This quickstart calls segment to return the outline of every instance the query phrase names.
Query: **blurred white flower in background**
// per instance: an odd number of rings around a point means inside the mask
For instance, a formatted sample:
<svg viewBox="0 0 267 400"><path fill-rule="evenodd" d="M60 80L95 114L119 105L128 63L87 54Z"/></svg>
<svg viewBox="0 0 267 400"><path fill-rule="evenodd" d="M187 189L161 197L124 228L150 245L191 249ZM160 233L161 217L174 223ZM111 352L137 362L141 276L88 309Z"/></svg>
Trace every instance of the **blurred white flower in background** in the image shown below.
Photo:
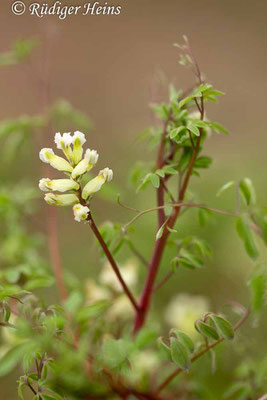
<svg viewBox="0 0 267 400"><path fill-rule="evenodd" d="M86 287L86 291L87 301L89 304L100 300L110 300L110 306L106 312L107 319L111 322L118 321L118 320L123 321L133 318L134 314L133 308L127 297L122 291L121 286L113 270L108 262L106 262L103 267L98 279L99 283L97 283L92 279L87 280ZM136 285L138 277L138 266L135 261L130 259L120 266L120 271L127 285L129 285L132 289Z"/></svg>
<svg viewBox="0 0 267 400"><path fill-rule="evenodd" d="M131 319L134 317L135 312L132 306L132 305L126 295L125 296L124 294L119 296L113 300L111 306L108 311L107 315L107 319L111 322L118 320L123 321Z"/></svg>
<svg viewBox="0 0 267 400"><path fill-rule="evenodd" d="M110 265L109 262L106 262L103 267L101 272L99 276L99 282L103 285L107 286L113 290L121 292L122 288L120 283L118 279ZM136 285L138 277L138 266L134 260L129 260L124 264L119 266L120 271L125 282L131 288Z"/></svg>
<svg viewBox="0 0 267 400"><path fill-rule="evenodd" d="M159 365L160 363L160 359L157 354L154 351L150 350L144 350L133 355L130 360L131 368L129 376L130 380L135 384L140 384L140 381L142 381L142 378L149 377L151 377L151 375L156 369Z"/></svg>
<svg viewBox="0 0 267 400"><path fill-rule="evenodd" d="M202 317L206 313L210 306L209 301L206 297L198 295L193 295L182 293L172 299L166 309L165 314L165 319L168 324L173 328L177 328L194 338L198 337L199 335L194 327L194 323L197 319Z"/></svg>
<svg viewBox="0 0 267 400"><path fill-rule="evenodd" d="M88 303L90 303L95 302L101 300L106 300L110 299L110 295L109 291L105 288L101 287L102 286L97 285L93 279L88 279L86 282L86 287L85 285L86 293L86 299Z"/></svg>

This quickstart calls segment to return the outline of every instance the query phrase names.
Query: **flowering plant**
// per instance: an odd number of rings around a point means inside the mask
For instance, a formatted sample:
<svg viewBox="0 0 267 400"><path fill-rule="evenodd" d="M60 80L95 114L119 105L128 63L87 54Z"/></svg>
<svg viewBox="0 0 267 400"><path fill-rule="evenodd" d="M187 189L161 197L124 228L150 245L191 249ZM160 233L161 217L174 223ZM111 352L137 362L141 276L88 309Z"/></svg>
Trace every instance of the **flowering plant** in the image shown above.
<svg viewBox="0 0 267 400"><path fill-rule="evenodd" d="M109 222L99 228L94 219L92 199L100 194L105 183L112 185L113 171L105 167L93 178L91 172L99 158L97 150L85 149L86 138L82 132L55 134L54 141L63 156L56 155L52 148L42 148L39 155L44 167L43 176L48 176L47 165L66 175L58 179L42 178L39 182L40 191L45 192L49 246L53 275L39 253L32 239L25 245L20 245L25 237L21 220L21 201L13 194L3 193L0 204L4 223L7 228L3 258L7 266L0 275L1 282L0 293L2 339L0 371L1 376L8 374L17 364L23 371L18 381L18 397L23 400L30 394L34 400L116 399L139 400L208 399L215 398L214 391L205 384L204 371L216 371L216 355L214 349L224 342L232 340L250 314L255 322L261 323L260 313L265 304L266 276L263 268L258 265L259 252L257 236L267 243L267 210L257 205L255 189L249 178L227 182L217 193L219 197L228 189L235 188L236 206L234 211L218 208L196 201L194 196L188 189L192 176L200 176L201 170L209 168L212 162L211 157L202 154L207 139L215 133L226 133L226 128L206 117L206 105L224 94L205 82L186 38L185 43L179 47L182 54L180 62L192 70L196 78L196 84L188 91L177 90L171 85L167 102L152 106L160 122L160 127L150 129L147 134L150 144L157 147L154 165L137 165L132 174L132 180L137 186L137 193L149 187L156 193L157 206L142 210L123 204L118 195L117 204L136 216L123 225ZM202 237L186 234L180 228L182 215L193 209L198 210L199 221L202 226L212 215L221 214L236 221L236 229L247 254L255 265L249 280L252 295L249 307L245 307L237 302L235 298L228 302L230 309L238 314L238 319L219 307L218 312L205 294L187 294L186 287L167 302L157 294L178 276L184 276L185 271L200 273L211 256L211 248ZM74 272L71 276L63 272L59 254L55 206L71 206L75 221L85 223L91 230L101 250L101 271L80 283ZM229 386L223 388L220 397L242 400L263 397L266 390L266 362L246 360L239 367ZM48 116L28 119L28 130L51 128L51 122L68 121L89 129L83 115L72 109L68 103L60 102L55 105ZM156 229L152 236L152 252L149 261L133 240L135 222L150 213L157 213ZM55 284L61 300L53 305L35 289L49 287ZM19 193L26 198L23 211L27 215L27 206L36 196L25 189ZM191 365L200 359L204 360L202 371ZM168 266L166 274L159 277L164 263ZM238 338L232 346L231 352L238 351ZM8 231L10 220L15 231ZM146 228L140 237L145 241ZM131 252L131 257L119 256ZM140 272L139 264L146 268ZM154 300L160 299L156 308Z"/></svg>
<svg viewBox="0 0 267 400"><path fill-rule="evenodd" d="M45 195L45 200L49 205L68 206L73 205L74 219L78 222L84 220L88 220L89 214L89 201L92 195L100 190L103 184L110 181L113 176L113 172L108 168L101 170L97 176L91 180L82 188L80 182L84 174L90 171L98 161L98 153L94 150L87 149L82 160L83 152L83 146L86 141L84 133L76 131L72 137L70 133L65 133L61 136L60 132L55 134L55 141L57 148L62 150L65 155L67 160L54 154L53 150L48 148L43 148L40 152L40 158L44 163L48 163L54 168L65 173L69 179L63 179L51 180L47 178L42 178L39 183L39 188L43 191L73 192L63 195L58 195L50 192Z"/></svg>

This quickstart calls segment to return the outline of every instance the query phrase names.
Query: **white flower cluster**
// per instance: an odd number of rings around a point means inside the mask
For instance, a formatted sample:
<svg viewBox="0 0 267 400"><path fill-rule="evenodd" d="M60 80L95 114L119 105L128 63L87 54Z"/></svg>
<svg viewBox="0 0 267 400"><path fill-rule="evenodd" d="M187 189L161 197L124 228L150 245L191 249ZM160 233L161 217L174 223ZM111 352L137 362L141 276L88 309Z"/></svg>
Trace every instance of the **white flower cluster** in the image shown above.
<svg viewBox="0 0 267 400"><path fill-rule="evenodd" d="M42 178L39 182L39 188L43 191L47 192L44 198L49 205L66 206L73 205L74 219L79 222L87 220L90 211L87 202L93 194L99 191L105 182L111 181L113 177L113 171L108 168L101 170L97 176L90 180L82 189L80 181L83 175L90 171L97 162L99 156L96 150L87 149L84 154L83 146L86 141L85 136L82 132L76 131L72 137L71 133L55 133L55 142L58 149L62 150L66 158L57 156L51 148L44 148L40 151L39 155L42 162L50 164L54 168L65 173L69 179L61 179L51 180L48 178ZM72 191L66 194L54 194L54 190L61 193Z"/></svg>

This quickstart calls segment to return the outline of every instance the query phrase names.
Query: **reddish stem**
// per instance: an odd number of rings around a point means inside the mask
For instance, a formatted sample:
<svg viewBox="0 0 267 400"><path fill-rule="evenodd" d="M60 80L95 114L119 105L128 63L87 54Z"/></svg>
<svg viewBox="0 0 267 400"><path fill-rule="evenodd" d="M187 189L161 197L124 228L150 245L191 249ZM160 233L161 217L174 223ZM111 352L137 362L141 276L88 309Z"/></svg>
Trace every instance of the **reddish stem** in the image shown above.
<svg viewBox="0 0 267 400"><path fill-rule="evenodd" d="M170 233L165 226L162 237L158 240L155 243L153 254L150 264L146 282L144 287L139 306L139 311L136 316L134 326L134 335L141 329L145 322L149 309L155 281L161 261L167 240ZM199 151L202 133L200 128L200 134L193 152L181 190L180 189L178 200L183 201L193 169L195 161ZM181 210L181 206L174 209L173 212L167 225L171 228L173 228ZM166 131L169 118L168 118L166 123L164 129L158 155L158 165L163 156L164 141L163 138ZM204 116L204 106L202 98L201 101L201 120ZM162 186L164 196L164 187L161 185L158 190L159 192ZM159 215L159 221L163 217Z"/></svg>
<svg viewBox="0 0 267 400"><path fill-rule="evenodd" d="M139 308L137 303L133 295L126 284L113 257L107 246L98 229L93 219L91 214L89 214L88 219L91 228L96 237L104 252L107 258L110 263L112 268L118 279L123 289L125 294L127 295L130 301L138 314Z"/></svg>

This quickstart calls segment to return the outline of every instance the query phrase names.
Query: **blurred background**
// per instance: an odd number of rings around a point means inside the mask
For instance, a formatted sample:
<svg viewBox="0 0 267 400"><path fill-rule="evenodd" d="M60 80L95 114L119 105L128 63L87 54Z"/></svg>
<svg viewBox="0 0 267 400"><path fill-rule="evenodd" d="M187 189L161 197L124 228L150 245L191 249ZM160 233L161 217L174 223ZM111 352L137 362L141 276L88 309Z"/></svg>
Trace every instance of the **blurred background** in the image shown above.
<svg viewBox="0 0 267 400"><path fill-rule="evenodd" d="M148 152L145 144L136 140L138 134L155 122L148 104L165 98L166 88L170 82L184 89L195 83L191 72L178 65L179 55L172 43L181 41L183 33L187 35L206 80L227 94L217 104L208 106L208 117L223 124L229 131L229 135L214 135L208 140L205 154L214 156L214 164L211 169L202 172L201 178L192 177L190 189L198 194L198 199L212 206L231 208L234 204L234 193L228 192L223 199L216 198L216 191L227 181L250 177L255 184L259 204L266 205L266 152L267 146L266 123L267 73L267 1L227 0L165 0L121 0L122 10L120 16L72 16L63 21L51 16L40 19L28 15L16 16L11 13L11 0L6 0L0 4L0 52L8 50L16 39L32 37L40 38L40 45L34 52L29 62L0 70L0 120L23 115L36 115L42 111L43 95L35 84L34 75L41 75L49 79L51 102L64 97L76 108L88 115L94 126L87 138L89 147L97 149L100 155L99 167L111 167L114 172L114 182L124 202L136 207L146 208L155 205L154 190L147 190L135 196L134 189L128 182L128 174L136 160L153 160L153 152ZM155 298L154 304L163 310L176 293L186 292L193 295L205 295L212 310L218 311L227 300L236 300L248 306L249 300L248 279L251 273L252 264L235 232L233 220L220 216L216 217L203 228L199 228L196 211L191 211L180 223L182 234L198 235L209 240L214 256L203 271L183 271L175 276ZM59 210L60 249L64 270L73 272L82 280L95 275L99 263L92 236L86 227L75 224L69 210ZM213 399L220 399L235 367L245 354L260 359L266 350L266 328L261 322L261 329L249 328L242 330L243 340L235 359L231 358L231 346L222 348L217 373L203 372L203 381L214 387ZM12 164L12 168L1 165L0 183L26 181L37 185L42 175L38 154L40 146L52 147L53 132L46 132L46 139L34 136L31 142L27 141ZM148 215L136 224L136 244L147 259L151 254L157 215ZM117 205L115 201L95 200L93 207L98 223L106 220L127 222L133 215ZM30 221L29 230L46 233L45 214L45 203L39 199L35 216ZM0 398L14 400L17 396L13 377L0 380ZM167 255L162 268L162 276L168 270ZM82 4L82 1L67 0L67 4ZM261 261L267 256L263 247ZM46 243L42 252L48 253ZM47 292L52 299L55 294Z"/></svg>

